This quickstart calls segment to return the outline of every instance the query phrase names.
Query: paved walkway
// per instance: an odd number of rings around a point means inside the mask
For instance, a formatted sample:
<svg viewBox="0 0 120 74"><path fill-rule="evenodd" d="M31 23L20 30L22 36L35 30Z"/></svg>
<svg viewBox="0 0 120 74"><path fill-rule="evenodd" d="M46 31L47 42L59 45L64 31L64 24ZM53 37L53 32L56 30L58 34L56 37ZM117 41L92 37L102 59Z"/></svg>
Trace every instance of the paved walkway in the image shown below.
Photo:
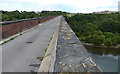
<svg viewBox="0 0 120 74"><path fill-rule="evenodd" d="M61 19L61 17L57 17L57 18L51 20L44 23L40 24L33 29L26 33L23 33L25 34L19 36L13 40L7 43L2 45L2 71L5 72L26 72L37 71L38 68L41 62L38 58L43 56L45 52L46 47L47 48L54 31L55 31L56 25Z"/></svg>

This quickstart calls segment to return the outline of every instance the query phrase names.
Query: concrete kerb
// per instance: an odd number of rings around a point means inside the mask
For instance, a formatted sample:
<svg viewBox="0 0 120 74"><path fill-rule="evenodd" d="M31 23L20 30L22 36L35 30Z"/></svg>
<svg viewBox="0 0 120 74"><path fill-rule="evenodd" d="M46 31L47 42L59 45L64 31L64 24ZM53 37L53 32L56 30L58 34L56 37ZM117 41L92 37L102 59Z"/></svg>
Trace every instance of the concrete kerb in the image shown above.
<svg viewBox="0 0 120 74"><path fill-rule="evenodd" d="M40 72L54 72L54 64L56 56L56 52L57 40L58 36L59 26L61 20L60 20L57 25L53 35L52 38L52 39L50 43L44 56L44 58L40 66L37 74L40 74Z"/></svg>

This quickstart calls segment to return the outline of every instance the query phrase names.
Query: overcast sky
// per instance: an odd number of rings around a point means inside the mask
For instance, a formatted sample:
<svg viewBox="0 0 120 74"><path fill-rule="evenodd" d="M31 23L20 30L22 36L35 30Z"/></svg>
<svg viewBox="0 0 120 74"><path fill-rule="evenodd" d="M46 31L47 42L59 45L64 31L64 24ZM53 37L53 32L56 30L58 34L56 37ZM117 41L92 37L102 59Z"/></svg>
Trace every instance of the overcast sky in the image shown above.
<svg viewBox="0 0 120 74"><path fill-rule="evenodd" d="M57 10L63 11L79 13L88 13L96 11L102 11L107 10L114 11L118 11L118 1L120 0L0 0L0 10L4 10L11 11L15 10L26 11L37 11L48 10L52 11L55 10L59 11Z"/></svg>

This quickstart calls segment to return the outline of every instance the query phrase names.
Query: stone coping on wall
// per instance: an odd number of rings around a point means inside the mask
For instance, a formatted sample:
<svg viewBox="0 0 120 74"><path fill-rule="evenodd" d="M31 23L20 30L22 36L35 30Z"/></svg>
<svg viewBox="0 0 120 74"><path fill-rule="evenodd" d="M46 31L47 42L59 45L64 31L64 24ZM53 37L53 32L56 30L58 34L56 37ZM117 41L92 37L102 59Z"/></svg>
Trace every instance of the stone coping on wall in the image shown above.
<svg viewBox="0 0 120 74"><path fill-rule="evenodd" d="M30 18L28 19L24 19L12 21L6 21L0 22L0 25L5 25L13 23L21 22L25 21L34 20L38 18Z"/></svg>
<svg viewBox="0 0 120 74"><path fill-rule="evenodd" d="M85 47L83 45L79 40L73 31L64 19L65 18L63 18L60 24L61 24L59 28L58 38L56 50L56 59L54 67L54 72L101 72L101 70L93 61L90 55L87 51Z"/></svg>
<svg viewBox="0 0 120 74"><path fill-rule="evenodd" d="M11 21L4 21L0 22L0 25L5 25L13 23L21 22L26 21L35 20L43 18L47 18L52 17L52 16L43 16L45 17L33 18L23 19ZM58 15L53 15L53 16L57 16Z"/></svg>

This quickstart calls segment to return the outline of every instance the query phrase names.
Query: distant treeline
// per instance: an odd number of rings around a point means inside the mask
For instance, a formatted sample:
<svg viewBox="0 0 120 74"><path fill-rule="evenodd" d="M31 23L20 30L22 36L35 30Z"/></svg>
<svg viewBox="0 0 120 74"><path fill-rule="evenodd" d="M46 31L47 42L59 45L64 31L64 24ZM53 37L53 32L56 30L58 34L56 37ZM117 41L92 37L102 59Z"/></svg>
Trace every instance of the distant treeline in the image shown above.
<svg viewBox="0 0 120 74"><path fill-rule="evenodd" d="M120 19L119 13L111 13L109 14L77 14L71 17L67 17L66 19L69 24L76 34L80 40L86 43L91 43L97 45L101 45L103 44L107 46L115 46L120 44L120 21L117 20Z"/></svg>
<svg viewBox="0 0 120 74"><path fill-rule="evenodd" d="M36 12L32 11L28 12L29 11L21 11L15 10L17 11L2 11L2 14L0 12L0 16L1 14L2 16L2 21L10 21L24 19L33 18L37 18L42 17L54 15L66 15L67 13L68 12L56 11L48 11Z"/></svg>
<svg viewBox="0 0 120 74"><path fill-rule="evenodd" d="M33 18L37 18L41 16L37 13L33 11L29 12L25 11L19 11L15 10L17 11L2 11L2 21L10 21L24 19Z"/></svg>
<svg viewBox="0 0 120 74"><path fill-rule="evenodd" d="M70 13L66 12L60 11L42 11L40 15L41 16L46 16L57 15L61 15L65 16Z"/></svg>

